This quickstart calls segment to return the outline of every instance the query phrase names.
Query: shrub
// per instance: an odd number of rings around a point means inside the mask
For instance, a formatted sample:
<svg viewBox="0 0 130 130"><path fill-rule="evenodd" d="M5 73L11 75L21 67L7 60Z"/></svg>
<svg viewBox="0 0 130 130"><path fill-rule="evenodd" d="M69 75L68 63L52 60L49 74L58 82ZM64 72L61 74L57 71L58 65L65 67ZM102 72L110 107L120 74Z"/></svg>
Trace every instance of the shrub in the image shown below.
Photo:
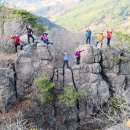
<svg viewBox="0 0 130 130"><path fill-rule="evenodd" d="M84 91L85 90L81 89L77 91L72 87L65 87L62 94L58 96L60 97L58 97L59 99L59 103L63 103L70 107L73 107L75 104L77 100L78 99L82 98L80 97L84 95Z"/></svg>
<svg viewBox="0 0 130 130"><path fill-rule="evenodd" d="M51 91L54 87L55 86L54 83L50 82L48 78L46 77L41 77L37 78L34 82L34 83L38 88L40 92L40 100L43 104L44 103L52 101L53 97L53 93L52 95Z"/></svg>
<svg viewBox="0 0 130 130"><path fill-rule="evenodd" d="M12 9L12 14L22 18L24 21L30 24L31 24L31 25L34 29L37 35L41 35L41 33L43 33L46 29L46 28L42 23L38 22L37 23L37 18L39 18L29 12L25 10L21 9L14 9L13 11Z"/></svg>
<svg viewBox="0 0 130 130"><path fill-rule="evenodd" d="M54 89L54 85L55 87L54 83L50 82L47 77L41 77L37 78L34 82L35 84L38 88L40 92L40 99L41 103L46 103L52 101L53 97L52 89ZM84 95L84 89L81 89L77 91L76 92L75 88L71 87L65 87L62 93L60 93L60 95L58 97L59 104L63 103L67 105L69 107L73 107L75 104L77 100L78 99L82 98L80 97Z"/></svg>
<svg viewBox="0 0 130 130"><path fill-rule="evenodd" d="M111 114L117 115L117 114L121 113L122 106L123 107L126 103L126 101L121 98L117 98L115 97L110 100L110 104Z"/></svg>
<svg viewBox="0 0 130 130"><path fill-rule="evenodd" d="M124 51L129 54L130 54L130 49L126 49L125 47Z"/></svg>
<svg viewBox="0 0 130 130"><path fill-rule="evenodd" d="M19 16L26 22L27 22L33 26L36 24L37 17L29 12L23 9L14 9L13 11L12 9L12 14L13 14L19 17Z"/></svg>
<svg viewBox="0 0 130 130"><path fill-rule="evenodd" d="M118 33L115 33L114 37L117 42L117 45L123 44L126 43L124 44L129 44L130 42L130 36L127 34L125 34L121 32L116 32Z"/></svg>
<svg viewBox="0 0 130 130"><path fill-rule="evenodd" d="M118 62L122 61L125 62L129 59L127 57L118 55L118 56L115 57L114 56L113 61Z"/></svg>

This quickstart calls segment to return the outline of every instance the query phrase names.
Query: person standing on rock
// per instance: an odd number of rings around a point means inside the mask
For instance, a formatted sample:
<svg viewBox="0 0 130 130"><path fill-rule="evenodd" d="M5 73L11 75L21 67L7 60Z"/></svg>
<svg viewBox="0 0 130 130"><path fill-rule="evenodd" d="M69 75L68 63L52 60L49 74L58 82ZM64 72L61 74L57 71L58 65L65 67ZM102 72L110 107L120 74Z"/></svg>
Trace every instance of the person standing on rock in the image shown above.
<svg viewBox="0 0 130 130"><path fill-rule="evenodd" d="M68 63L69 61L69 55L65 50L65 53L63 55L63 60L64 58L63 65L63 70L65 66L66 63L68 69L69 68L70 68Z"/></svg>
<svg viewBox="0 0 130 130"><path fill-rule="evenodd" d="M28 43L30 43L30 38L32 38L34 44L34 40L35 40L33 36L33 31L30 25L29 27L26 26L27 31Z"/></svg>
<svg viewBox="0 0 130 130"><path fill-rule="evenodd" d="M48 47L49 44L53 45L53 43L49 42L47 35L49 35L47 33L43 33L42 37L41 35L41 40L45 43L47 44L47 49Z"/></svg>
<svg viewBox="0 0 130 130"><path fill-rule="evenodd" d="M101 44L101 48L104 40L104 36L102 31L97 38L97 40L96 47L100 41Z"/></svg>
<svg viewBox="0 0 130 130"><path fill-rule="evenodd" d="M80 64L81 52L85 50L82 50L78 49L75 53L75 55L77 62L76 62L78 66Z"/></svg>
<svg viewBox="0 0 130 130"><path fill-rule="evenodd" d="M23 46L21 44L20 37L17 33L15 36L11 36L12 41L13 39L13 43L15 46L15 51L17 54L17 46L21 46L20 50L21 48L21 51Z"/></svg>
<svg viewBox="0 0 130 130"><path fill-rule="evenodd" d="M86 31L86 44L89 44L90 46L91 38L91 30L89 29L87 30Z"/></svg>
<svg viewBox="0 0 130 130"><path fill-rule="evenodd" d="M110 46L110 42L112 34L112 30L107 30L107 46Z"/></svg>

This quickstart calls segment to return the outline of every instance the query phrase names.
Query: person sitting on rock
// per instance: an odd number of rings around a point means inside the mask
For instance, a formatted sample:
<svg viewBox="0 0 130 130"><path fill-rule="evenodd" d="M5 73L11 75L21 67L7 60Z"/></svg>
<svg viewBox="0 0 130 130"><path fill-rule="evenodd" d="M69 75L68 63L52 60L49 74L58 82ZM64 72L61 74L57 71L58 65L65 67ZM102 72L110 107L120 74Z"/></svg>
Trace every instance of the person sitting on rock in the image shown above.
<svg viewBox="0 0 130 130"><path fill-rule="evenodd" d="M80 64L81 52L85 50L81 50L79 49L75 52L75 56L77 60L77 65L79 65Z"/></svg>
<svg viewBox="0 0 130 130"><path fill-rule="evenodd" d="M20 50L21 48L21 51L23 46L21 44L20 37L17 33L15 36L11 36L12 41L13 39L13 44L15 44L15 51L17 54L17 46L21 46Z"/></svg>
<svg viewBox="0 0 130 130"><path fill-rule="evenodd" d="M96 47L100 41L101 44L101 48L104 40L104 36L102 31L97 38L97 40Z"/></svg>
<svg viewBox="0 0 130 130"><path fill-rule="evenodd" d="M47 35L49 35L47 33L43 33L42 37L41 35L41 40L45 43L47 44L47 49L48 47L49 44L53 45L53 43L49 42Z"/></svg>
<svg viewBox="0 0 130 130"><path fill-rule="evenodd" d="M64 62L63 63L63 70L65 66L66 63L68 69L69 68L70 68L68 63L69 61L69 55L65 50L65 53L63 55Z"/></svg>
<svg viewBox="0 0 130 130"><path fill-rule="evenodd" d="M28 27L26 26L27 31L28 43L30 43L30 38L32 38L34 44L34 40L35 40L33 36L33 29L32 31L31 26Z"/></svg>
<svg viewBox="0 0 130 130"><path fill-rule="evenodd" d="M110 46L110 42L112 34L112 30L107 30L107 46Z"/></svg>

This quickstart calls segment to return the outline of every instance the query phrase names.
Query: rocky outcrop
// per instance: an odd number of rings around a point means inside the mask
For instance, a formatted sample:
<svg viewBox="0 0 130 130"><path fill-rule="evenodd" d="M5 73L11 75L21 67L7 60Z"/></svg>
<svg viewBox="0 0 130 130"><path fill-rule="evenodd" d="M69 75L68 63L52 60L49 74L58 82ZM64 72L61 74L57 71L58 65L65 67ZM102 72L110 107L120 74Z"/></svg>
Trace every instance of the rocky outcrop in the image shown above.
<svg viewBox="0 0 130 130"><path fill-rule="evenodd" d="M109 84L111 92L113 93L111 94L117 97L127 97L127 94L124 93L127 93L129 91L130 83L129 85L130 66L129 68L130 62L130 54L129 54L126 52L119 50L112 48L114 49L110 49L106 51L103 51L102 54L102 72L104 75L104 76Z"/></svg>
<svg viewBox="0 0 130 130"><path fill-rule="evenodd" d="M6 69L1 67L8 64L8 62L4 64L0 63L0 72L2 80L1 85L1 95L2 99L0 100L1 104L1 109L2 111L8 108L8 103L10 105L16 101L16 97L19 98L23 98L31 90L33 85L34 79L40 76L46 76L50 78L56 85L55 89L61 91L64 87L69 86L74 87L77 92L80 88L84 88L85 95L78 101L74 107L68 107L64 104L58 104L56 99L57 95L55 95L55 99L51 102L43 105L36 101L26 113L25 117L28 118L32 115L30 121L36 124L38 128L51 129L57 129L55 130L64 129L73 130L85 128L83 129L94 129L98 128L101 129L100 122L99 120L92 123L94 117L100 116L100 111L109 100L110 97L122 97L128 100L129 104L129 96L130 89L129 76L130 72L129 67L129 54L113 48L109 49L103 50L90 46L79 46L85 50L82 52L81 61L81 65L74 65L64 69L54 64L56 61L55 56L55 48L51 46L48 48L41 44L36 45L38 46L29 46L19 53L15 62L15 69ZM6 96L7 97L3 96L3 91ZM61 65L62 67L62 61L60 61ZM124 56L122 57L118 56Z"/></svg>
<svg viewBox="0 0 130 130"><path fill-rule="evenodd" d="M38 46L36 50L36 48L32 46L31 48L31 46L26 49L20 52L17 59L16 60L15 68L16 70L16 77L17 83L16 81L17 93L19 97L23 96L32 88L30 88L33 84L34 79L39 76L46 76L51 77L53 73L53 55L52 57L53 52L51 49L52 53L50 53L50 49L45 48L47 47L42 46Z"/></svg>

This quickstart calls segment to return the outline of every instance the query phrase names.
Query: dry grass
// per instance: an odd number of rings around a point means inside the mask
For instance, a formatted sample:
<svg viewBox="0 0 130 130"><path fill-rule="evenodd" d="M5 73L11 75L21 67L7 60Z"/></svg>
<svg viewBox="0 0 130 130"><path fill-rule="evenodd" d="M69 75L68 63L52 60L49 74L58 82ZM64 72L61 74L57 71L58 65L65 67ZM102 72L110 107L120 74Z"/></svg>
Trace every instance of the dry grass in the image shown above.
<svg viewBox="0 0 130 130"><path fill-rule="evenodd" d="M23 113L29 109L32 105L33 101L32 98L33 100L33 95L35 90L32 90L29 94L28 92L28 96L27 94L23 99L18 101L14 104L12 108L11 107L8 113L2 113L4 114L0 113L0 123L1 123L6 120L7 122L11 122L13 119L18 118L20 117L18 116L22 116L22 112Z"/></svg>

